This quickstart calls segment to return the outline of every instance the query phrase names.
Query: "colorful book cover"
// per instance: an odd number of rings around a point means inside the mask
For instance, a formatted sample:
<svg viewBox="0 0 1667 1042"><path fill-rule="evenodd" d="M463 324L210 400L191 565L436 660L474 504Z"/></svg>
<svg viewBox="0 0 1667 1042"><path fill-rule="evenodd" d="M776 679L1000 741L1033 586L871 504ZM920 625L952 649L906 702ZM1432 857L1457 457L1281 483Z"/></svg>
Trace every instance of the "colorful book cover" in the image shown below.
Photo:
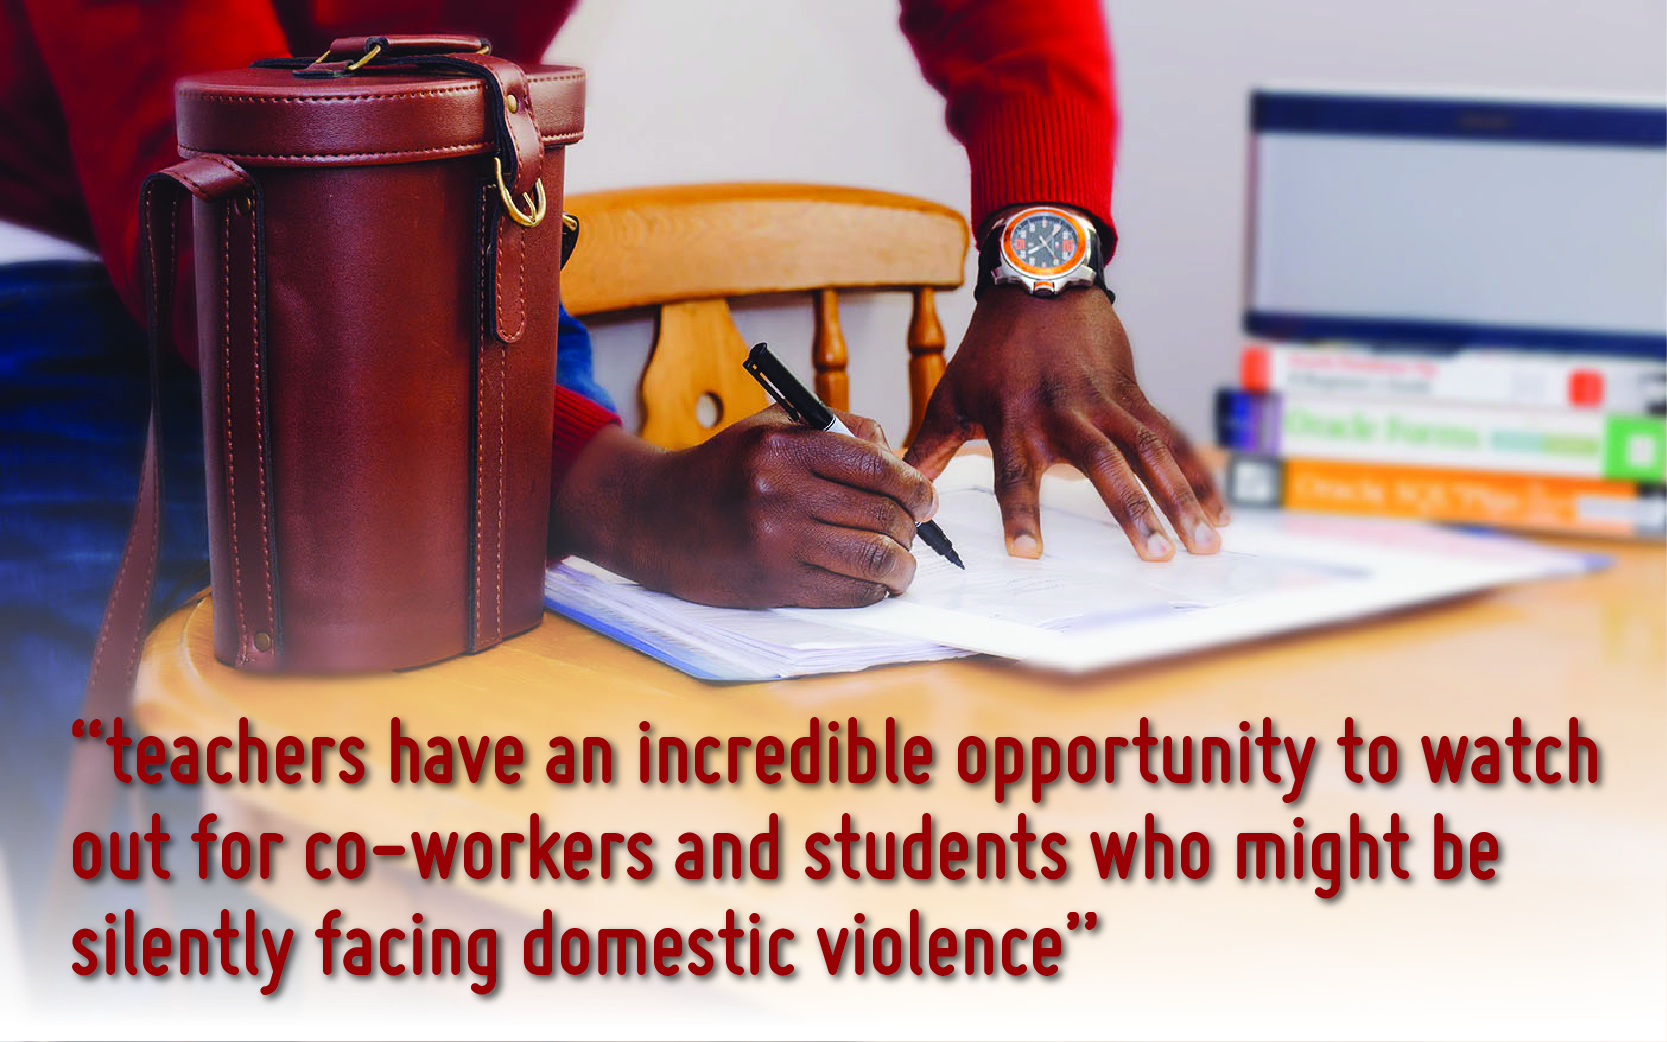
<svg viewBox="0 0 1667 1042"><path fill-rule="evenodd" d="M1667 476L1667 423L1660 417L1611 414L1590 411L1471 407L1308 394L1262 394L1228 389L1218 392L1216 413L1217 439L1224 448L1263 455L1520 473L1536 473L1660 484Z"/></svg>
<svg viewBox="0 0 1667 1042"><path fill-rule="evenodd" d="M1540 475L1414 467L1293 458L1286 459L1235 454L1226 471L1229 498L1240 507L1266 507L1607 536L1638 537L1659 536L1667 531L1667 489L1633 483Z"/></svg>
<svg viewBox="0 0 1667 1042"><path fill-rule="evenodd" d="M1658 414L1667 404L1667 362L1637 359L1569 358L1495 350L1474 350L1443 356L1402 351L1377 351L1343 345L1302 345L1256 342L1246 346L1241 357L1241 384L1245 390L1267 392L1318 393L1430 403L1439 402L1528 407L1591 409L1617 413Z"/></svg>

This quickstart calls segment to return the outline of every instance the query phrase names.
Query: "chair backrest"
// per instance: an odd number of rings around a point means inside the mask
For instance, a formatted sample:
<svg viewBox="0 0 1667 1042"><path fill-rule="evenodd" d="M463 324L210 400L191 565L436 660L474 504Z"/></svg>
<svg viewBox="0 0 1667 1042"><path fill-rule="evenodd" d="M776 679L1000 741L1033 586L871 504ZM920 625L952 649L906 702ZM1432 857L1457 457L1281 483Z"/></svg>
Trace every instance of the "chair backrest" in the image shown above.
<svg viewBox="0 0 1667 1042"><path fill-rule="evenodd" d="M823 185L736 183L671 186L572 195L565 207L581 220L580 243L563 276L563 302L577 317L642 308L658 308L656 342L641 381L642 437L670 449L696 444L723 427L770 404L766 394L740 367L748 349L731 317L727 299L760 294L808 293L814 306L815 328L812 356L817 393L834 408L849 409L847 351L838 316L838 291L851 288L905 290L914 296L908 332L911 438L944 366L944 336L935 308L934 291L961 286L969 236L964 219L954 210L925 200L886 192ZM716 402L715 421L701 422L701 400L708 397Z"/></svg>

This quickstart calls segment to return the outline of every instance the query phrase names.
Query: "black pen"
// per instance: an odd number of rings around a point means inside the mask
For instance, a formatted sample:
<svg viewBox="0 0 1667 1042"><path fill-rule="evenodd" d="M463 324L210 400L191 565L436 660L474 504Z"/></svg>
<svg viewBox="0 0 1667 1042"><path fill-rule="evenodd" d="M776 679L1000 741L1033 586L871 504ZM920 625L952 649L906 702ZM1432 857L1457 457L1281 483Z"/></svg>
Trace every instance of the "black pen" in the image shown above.
<svg viewBox="0 0 1667 1042"><path fill-rule="evenodd" d="M770 351L765 343L758 343L751 349L744 367L784 409L793 420L818 430L835 432L854 436L833 411L802 385ZM948 538L934 520L916 524L916 531L926 545L963 571L966 567Z"/></svg>

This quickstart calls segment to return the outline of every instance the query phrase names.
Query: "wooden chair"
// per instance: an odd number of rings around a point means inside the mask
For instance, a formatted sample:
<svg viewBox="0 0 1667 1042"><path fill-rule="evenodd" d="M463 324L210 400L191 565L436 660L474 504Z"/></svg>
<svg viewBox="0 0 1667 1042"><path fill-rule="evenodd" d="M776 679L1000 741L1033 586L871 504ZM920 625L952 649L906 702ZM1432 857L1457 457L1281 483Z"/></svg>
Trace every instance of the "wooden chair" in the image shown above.
<svg viewBox="0 0 1667 1042"><path fill-rule="evenodd" d="M570 195L565 208L581 220L580 244L563 275L563 298L569 310L578 317L652 307L658 309L656 340L641 381L642 437L670 449L692 445L770 403L767 395L740 367L748 349L731 317L728 299L762 294L809 293L816 317L812 354L817 392L830 406L849 409L847 354L838 316L838 292L849 288L910 290L914 297L907 338L912 437L945 364L943 332L935 310L934 292L961 286L969 234L962 215L947 207L904 195L835 186L758 183L671 186ZM715 422L701 422L700 403L707 395L717 403Z"/></svg>

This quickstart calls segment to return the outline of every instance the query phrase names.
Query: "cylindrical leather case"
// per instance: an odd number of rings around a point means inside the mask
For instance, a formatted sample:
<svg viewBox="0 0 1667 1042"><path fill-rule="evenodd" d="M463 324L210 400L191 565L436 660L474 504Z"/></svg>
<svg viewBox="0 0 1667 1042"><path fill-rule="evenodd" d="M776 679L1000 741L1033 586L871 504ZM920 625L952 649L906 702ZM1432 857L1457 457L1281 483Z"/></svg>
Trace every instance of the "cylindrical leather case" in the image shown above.
<svg viewBox="0 0 1667 1042"><path fill-rule="evenodd" d="M323 58L189 77L176 88L180 164L169 175L192 191L197 344L203 391L217 657L247 669L321 672L410 667L486 647L537 625L541 617L560 270L564 149L583 133L583 73L567 67L526 68L490 56L483 41L458 37L338 39Z"/></svg>

